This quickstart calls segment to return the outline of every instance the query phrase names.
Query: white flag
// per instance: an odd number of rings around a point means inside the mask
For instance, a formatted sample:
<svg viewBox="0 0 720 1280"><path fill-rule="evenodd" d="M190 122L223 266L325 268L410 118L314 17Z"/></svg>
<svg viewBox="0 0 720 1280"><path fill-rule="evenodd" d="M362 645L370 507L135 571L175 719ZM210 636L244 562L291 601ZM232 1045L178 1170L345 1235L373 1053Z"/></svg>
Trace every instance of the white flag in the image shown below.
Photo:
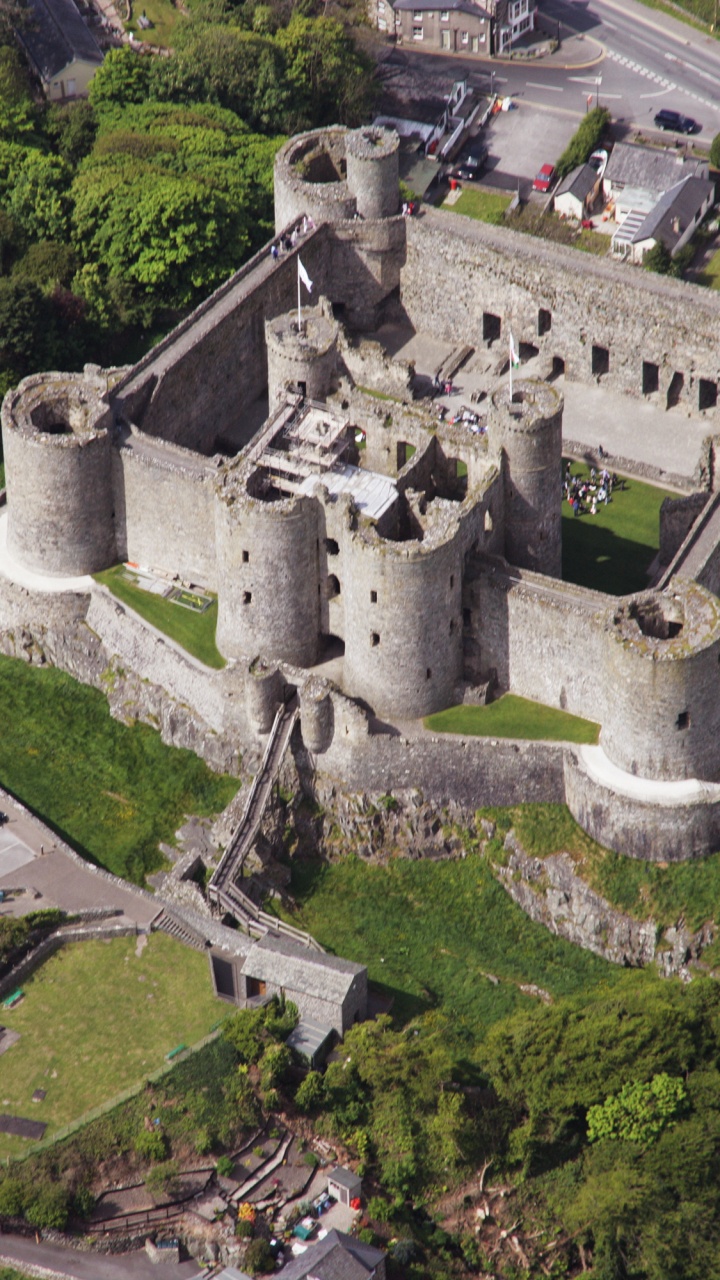
<svg viewBox="0 0 720 1280"><path fill-rule="evenodd" d="M512 333L509 334L509 347L510 363L513 368L519 368L521 362L516 350Z"/></svg>
<svg viewBox="0 0 720 1280"><path fill-rule="evenodd" d="M298 276L307 289L309 293L312 293L313 287L313 283L308 274L298 255L297 263L298 267Z"/></svg>

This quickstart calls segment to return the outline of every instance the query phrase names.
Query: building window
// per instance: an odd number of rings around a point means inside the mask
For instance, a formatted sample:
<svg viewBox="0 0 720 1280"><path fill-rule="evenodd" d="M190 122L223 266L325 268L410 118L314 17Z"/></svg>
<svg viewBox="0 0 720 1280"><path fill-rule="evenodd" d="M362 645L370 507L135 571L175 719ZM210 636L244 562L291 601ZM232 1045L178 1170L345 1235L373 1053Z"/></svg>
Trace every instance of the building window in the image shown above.
<svg viewBox="0 0 720 1280"><path fill-rule="evenodd" d="M448 22L450 15L449 10L440 10L440 20L443 22Z"/></svg>
<svg viewBox="0 0 720 1280"><path fill-rule="evenodd" d="M423 11L413 11L413 22L423 22Z"/></svg>
<svg viewBox="0 0 720 1280"><path fill-rule="evenodd" d="M249 552L246 550L242 550L242 563L249 563Z"/></svg>
<svg viewBox="0 0 720 1280"><path fill-rule="evenodd" d="M413 40L419 41L423 41L423 28L413 26Z"/></svg>
<svg viewBox="0 0 720 1280"><path fill-rule="evenodd" d="M376 590L371 590L370 595L370 599L371 603L377 603L378 596Z"/></svg>
<svg viewBox="0 0 720 1280"><path fill-rule="evenodd" d="M461 31L461 41L462 45L467 45L469 41L469 33L466 31Z"/></svg>

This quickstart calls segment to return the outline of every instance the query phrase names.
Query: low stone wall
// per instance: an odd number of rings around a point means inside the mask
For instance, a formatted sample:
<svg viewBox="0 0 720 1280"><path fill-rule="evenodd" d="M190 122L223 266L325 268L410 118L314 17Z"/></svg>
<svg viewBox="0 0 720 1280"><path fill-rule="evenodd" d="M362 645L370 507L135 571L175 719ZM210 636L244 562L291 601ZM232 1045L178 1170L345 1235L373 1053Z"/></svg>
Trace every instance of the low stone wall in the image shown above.
<svg viewBox="0 0 720 1280"><path fill-rule="evenodd" d="M75 942L81 942L99 938L107 939L115 937L136 936L138 931L136 924L128 922L115 924L103 923L76 925L70 925L59 929L45 938L0 980L0 1000L4 998L18 987L42 964L65 945Z"/></svg>

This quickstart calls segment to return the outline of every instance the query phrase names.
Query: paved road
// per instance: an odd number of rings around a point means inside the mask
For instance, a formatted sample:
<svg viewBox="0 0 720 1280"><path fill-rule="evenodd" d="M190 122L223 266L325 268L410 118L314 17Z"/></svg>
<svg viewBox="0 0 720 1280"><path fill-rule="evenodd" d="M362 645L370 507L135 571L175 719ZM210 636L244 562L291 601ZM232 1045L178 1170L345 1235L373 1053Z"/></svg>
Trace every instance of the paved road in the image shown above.
<svg viewBox="0 0 720 1280"><path fill-rule="evenodd" d="M78 1252L69 1248L44 1242L38 1244L32 1239L4 1234L0 1236L0 1263L7 1266L28 1266L38 1269L30 1274L62 1277L62 1280L192 1280L201 1274L196 1262L188 1261L179 1264L165 1263L153 1264L144 1250L118 1256Z"/></svg>
<svg viewBox="0 0 720 1280"><path fill-rule="evenodd" d="M592 80L599 74L602 78L598 96L618 120L647 125L661 106L671 107L697 119L703 125L701 137L709 141L720 129L720 42L686 24L630 0L543 0L542 13L548 21L556 21L602 43L606 51L602 63L583 73L566 72L563 85L564 97L580 99L593 91ZM534 68L530 78L541 81Z"/></svg>

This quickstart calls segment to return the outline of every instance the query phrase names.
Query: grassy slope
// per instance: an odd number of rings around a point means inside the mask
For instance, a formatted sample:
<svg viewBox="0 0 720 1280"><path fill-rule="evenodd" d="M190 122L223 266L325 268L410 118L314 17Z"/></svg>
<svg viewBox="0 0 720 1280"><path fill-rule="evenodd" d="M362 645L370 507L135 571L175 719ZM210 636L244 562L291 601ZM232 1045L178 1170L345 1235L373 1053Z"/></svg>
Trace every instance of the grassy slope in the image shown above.
<svg viewBox="0 0 720 1280"><path fill-rule="evenodd" d="M720 249L714 253L699 277L699 283L711 288L716 289L720 289Z"/></svg>
<svg viewBox="0 0 720 1280"><path fill-rule="evenodd" d="M504 213L511 201L510 197L486 191L465 187L456 202L450 204L446 203L442 206L449 211L457 213L497 225L502 225Z"/></svg>
<svg viewBox="0 0 720 1280"><path fill-rule="evenodd" d="M473 852L461 860L439 861L395 859L385 866L370 866L351 856L329 865L295 861L292 888L300 905L291 920L311 932L330 950L368 966L370 978L395 996L394 1012L401 1021L438 1005L477 1035L533 997L520 993L519 984L535 983L556 996L592 991L625 983L655 981L651 975L624 971L559 939L529 920L495 880L485 858ZM487 973L500 980L496 985Z"/></svg>
<svg viewBox="0 0 720 1280"><path fill-rule="evenodd" d="M140 724L129 728L111 719L104 695L82 685L57 670L29 668L17 660L0 657L0 711L3 729L0 739L0 782L52 824L82 853L115 873L141 883L145 874L162 865L158 842L172 842L174 833L186 813L211 814L227 805L238 786L236 779L212 773L192 752L165 747L156 731Z"/></svg>
<svg viewBox="0 0 720 1280"><path fill-rule="evenodd" d="M121 565L95 575L97 580L103 584L120 600L129 606L147 621L172 638L190 653L211 668L219 669L225 666L225 661L217 649L215 638L218 606L216 599L204 613L197 613L166 599L143 590L127 580Z"/></svg>
<svg viewBox="0 0 720 1280"><path fill-rule="evenodd" d="M567 501L563 501L563 579L615 595L629 594L647 587L647 570L659 548L659 511L664 498L678 496L634 479L627 479L625 490L615 490L609 505L599 504L596 516L587 513L576 519ZM588 475L585 467L573 462L573 476Z"/></svg>
<svg viewBox="0 0 720 1280"><path fill-rule="evenodd" d="M158 932L150 935L139 956L136 937L74 944L57 953L23 985L25 1000L14 1010L2 1013L5 1025L21 1033L21 1039L4 1054L1 1061L3 1111L48 1122L47 1138L58 1128L112 1097L164 1064L164 1055L181 1043L192 1044L206 1035L222 1016L227 1007L213 995L205 957ZM27 1149L27 1142L0 1133L0 1157ZM39 1087L48 1093L42 1104L31 1104L32 1093Z"/></svg>
<svg viewBox="0 0 720 1280"><path fill-rule="evenodd" d="M506 694L497 701L486 706L455 706L425 719L426 727L434 731L481 736L543 740L569 741L579 743L597 743L600 726L589 721L512 694Z"/></svg>

